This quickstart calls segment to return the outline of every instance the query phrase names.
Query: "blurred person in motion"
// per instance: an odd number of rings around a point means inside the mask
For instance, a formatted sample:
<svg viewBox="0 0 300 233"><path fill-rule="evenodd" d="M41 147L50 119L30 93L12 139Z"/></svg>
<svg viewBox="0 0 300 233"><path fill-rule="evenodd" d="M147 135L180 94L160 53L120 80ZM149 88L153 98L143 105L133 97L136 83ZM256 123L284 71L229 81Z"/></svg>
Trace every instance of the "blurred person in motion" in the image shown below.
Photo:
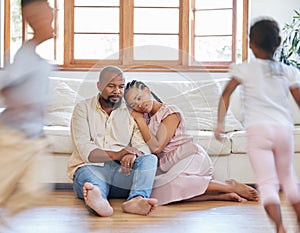
<svg viewBox="0 0 300 233"><path fill-rule="evenodd" d="M43 131L43 120L44 108L48 98L48 78L52 68L50 64L36 53L36 46L53 37L54 31L52 27L53 15L53 10L45 0L21 0L22 18L31 26L34 34L31 39L23 43L15 55L13 63L6 66L0 74L0 89L4 104L4 110L0 115L0 162L1 166L0 175L0 205L6 209L11 213L16 213L30 206L35 205L44 192L50 190L48 185L44 185L41 180L45 174L44 172L52 169L49 164L44 160L49 152L49 147Z"/></svg>
<svg viewBox="0 0 300 233"><path fill-rule="evenodd" d="M134 120L131 116L124 102L123 98L125 82L125 78L122 70L115 66L106 66L101 70L97 84L98 91L98 95L86 99L80 102L75 106L71 120L71 134L73 145L73 152L69 160L67 171L70 179L73 180L73 189L78 198L83 200L87 208L92 214L102 217L107 217L113 215L113 209L109 202L110 198L126 198L121 207L123 212L142 215L147 215L157 208L157 200L150 197L157 167L157 160L156 156L150 153L150 150L144 141L140 132Z"/></svg>
<svg viewBox="0 0 300 233"><path fill-rule="evenodd" d="M300 71L295 67L286 65L274 60L273 56L275 51L281 43L280 32L277 22L272 19L260 19L251 26L250 31L250 47L256 58L241 64L232 64L230 68L230 73L231 79L226 86L223 92L219 103L217 127L215 131L216 138L219 139L224 130L224 120L230 101L230 96L239 84L243 86L245 114L245 124L247 136L247 151L253 171L256 176L261 202L268 216L275 225L277 233L285 233L286 231L283 224L280 205L279 190L281 186L286 198L291 204L296 214L298 223L300 227L300 193L297 180L293 168L294 146L293 130L294 124L289 105L289 93L291 93L299 107L300 105Z"/></svg>
<svg viewBox="0 0 300 233"><path fill-rule="evenodd" d="M155 179L151 197L158 199L158 206L180 201L206 201L211 200L244 202L245 201L258 201L259 197L257 191L251 187L232 179L222 182L214 179L214 169L213 164L209 156L203 148L194 141L193 137L188 134L186 128L186 122L183 114L177 106L164 103L154 94L146 84L140 81L134 80L126 84L124 97L128 107L140 130L145 141L153 153L158 157L159 165Z"/></svg>

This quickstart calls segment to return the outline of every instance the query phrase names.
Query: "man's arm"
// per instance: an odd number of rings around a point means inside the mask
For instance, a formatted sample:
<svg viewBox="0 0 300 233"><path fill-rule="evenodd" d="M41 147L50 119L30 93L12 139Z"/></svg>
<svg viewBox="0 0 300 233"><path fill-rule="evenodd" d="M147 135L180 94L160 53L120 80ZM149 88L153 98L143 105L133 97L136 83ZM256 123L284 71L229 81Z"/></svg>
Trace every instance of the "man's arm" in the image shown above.
<svg viewBox="0 0 300 233"><path fill-rule="evenodd" d="M98 145L95 142L95 138L93 138L93 132L91 132L90 125L94 119L89 119L88 105L89 105L87 101L83 101L76 105L74 108L71 121L71 133L73 144L78 151L83 161L88 162L103 162L113 160L119 160L127 153L124 149L118 152L108 151L100 149Z"/></svg>
<svg viewBox="0 0 300 233"><path fill-rule="evenodd" d="M93 138L93 132L91 132L90 126L95 119L90 119L88 111L88 104L85 100L75 106L72 116L71 123L71 133L74 146L76 147L83 161L88 162L100 163L102 162L114 160L120 160L127 154L131 154L131 149L133 150L135 148L127 147L119 151L111 151L100 149L98 145L95 142L95 138Z"/></svg>
<svg viewBox="0 0 300 233"><path fill-rule="evenodd" d="M97 148L90 152L88 158L90 162L95 162L95 163L99 162L103 162L113 160L118 160L120 161L123 157L125 155L129 152L124 149L121 150L117 152L112 151L108 151Z"/></svg>

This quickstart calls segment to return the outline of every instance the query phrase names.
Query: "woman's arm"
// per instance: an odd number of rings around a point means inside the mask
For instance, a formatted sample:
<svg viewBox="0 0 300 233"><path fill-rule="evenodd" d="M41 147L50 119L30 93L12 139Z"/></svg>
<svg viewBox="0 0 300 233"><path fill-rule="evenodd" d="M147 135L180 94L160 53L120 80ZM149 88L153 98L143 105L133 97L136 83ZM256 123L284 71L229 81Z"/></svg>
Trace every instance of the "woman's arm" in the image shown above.
<svg viewBox="0 0 300 233"><path fill-rule="evenodd" d="M218 109L218 115L217 126L215 130L215 137L219 140L221 140L221 134L224 133L224 121L229 105L230 101L230 97L233 92L239 84L239 82L234 78L232 78L227 84L223 92L219 102Z"/></svg>
<svg viewBox="0 0 300 233"><path fill-rule="evenodd" d="M179 124L181 119L179 114L175 113L169 115L164 119L160 122L160 124L156 133L156 135L152 134L145 121L141 114L135 112L132 114L135 119L143 137L145 141L149 147L151 149L152 153L159 154L163 149L169 142L174 135L177 128Z"/></svg>

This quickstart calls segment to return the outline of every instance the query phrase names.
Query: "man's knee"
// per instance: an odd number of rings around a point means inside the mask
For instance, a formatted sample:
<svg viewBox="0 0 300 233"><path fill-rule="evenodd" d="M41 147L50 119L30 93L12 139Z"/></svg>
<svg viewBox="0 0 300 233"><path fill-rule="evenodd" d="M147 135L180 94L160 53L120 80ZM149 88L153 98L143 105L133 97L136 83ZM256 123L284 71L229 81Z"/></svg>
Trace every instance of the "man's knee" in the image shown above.
<svg viewBox="0 0 300 233"><path fill-rule="evenodd" d="M141 163L145 163L152 167L157 167L158 160L156 155L152 154L144 154L144 155L137 157L137 162Z"/></svg>

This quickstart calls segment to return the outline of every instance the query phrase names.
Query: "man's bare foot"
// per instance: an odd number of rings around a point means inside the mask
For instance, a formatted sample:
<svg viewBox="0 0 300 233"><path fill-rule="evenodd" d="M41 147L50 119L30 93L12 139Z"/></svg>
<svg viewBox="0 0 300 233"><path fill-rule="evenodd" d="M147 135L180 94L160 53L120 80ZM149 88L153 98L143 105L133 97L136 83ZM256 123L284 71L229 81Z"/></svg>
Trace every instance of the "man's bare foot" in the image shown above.
<svg viewBox="0 0 300 233"><path fill-rule="evenodd" d="M151 198L144 198L140 196L137 196L128 201L127 201L122 204L122 208L124 212L129 213L144 215L148 215L149 214L154 210L156 209L157 205L157 199Z"/></svg>
<svg viewBox="0 0 300 233"><path fill-rule="evenodd" d="M257 191L253 188L249 186L236 181L237 180L231 179L229 180L227 180L226 183L232 187L232 191L236 193L240 196L248 200L249 201L258 201L259 199L259 195Z"/></svg>
<svg viewBox="0 0 300 233"><path fill-rule="evenodd" d="M84 201L85 199L86 204L101 216L106 217L110 216L113 214L113 210L108 201L102 197L101 192L98 187L92 184L93 183L86 182L83 187Z"/></svg>
<svg viewBox="0 0 300 233"><path fill-rule="evenodd" d="M205 194L198 196L195 197L187 200L188 201L228 201L241 202L245 202L248 200L244 198L235 193L225 193L223 194Z"/></svg>

